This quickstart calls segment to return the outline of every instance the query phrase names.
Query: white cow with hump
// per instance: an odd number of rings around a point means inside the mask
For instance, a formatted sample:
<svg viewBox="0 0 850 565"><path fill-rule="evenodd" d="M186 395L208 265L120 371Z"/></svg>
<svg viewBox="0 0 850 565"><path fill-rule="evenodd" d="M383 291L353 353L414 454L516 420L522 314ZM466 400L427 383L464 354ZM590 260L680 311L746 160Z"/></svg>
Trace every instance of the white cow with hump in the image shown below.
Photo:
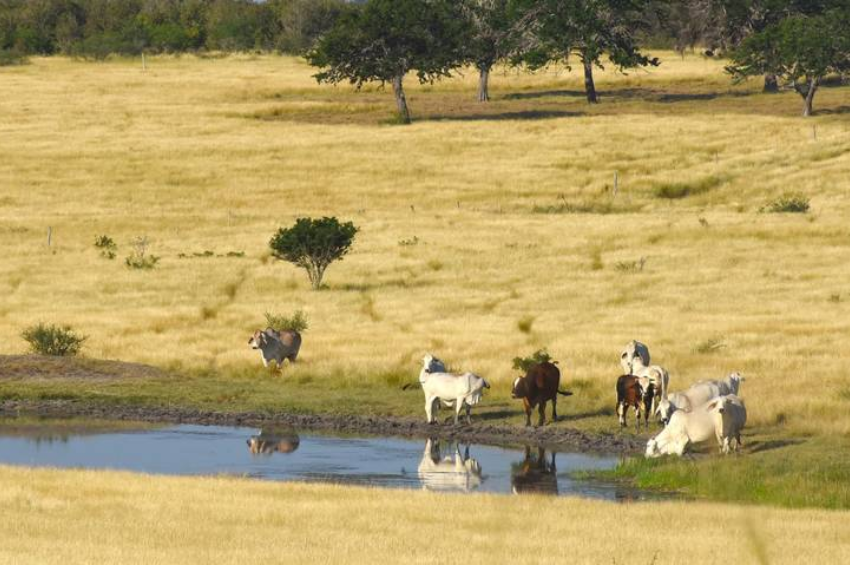
<svg viewBox="0 0 850 565"><path fill-rule="evenodd" d="M699 381L683 392L674 393L662 398L657 407L655 413L666 426L674 412L681 410L690 411L697 407L705 404L718 397L732 394L737 395L741 382L745 380L738 372L730 374L725 380Z"/></svg>
<svg viewBox="0 0 850 565"><path fill-rule="evenodd" d="M471 407L481 401L484 389L491 388L486 380L477 375L468 372L458 375L446 372L445 365L428 353L423 359L423 367L420 373L419 380L425 396L425 409L428 423L434 422L437 403L441 401L448 406L454 405L455 409L454 422L458 423L460 412L465 406L466 410L467 422L471 421L470 415Z"/></svg>
<svg viewBox="0 0 850 565"><path fill-rule="evenodd" d="M675 455L682 456L690 444L703 442L715 437L715 418L705 405L701 405L689 412L681 411L676 411L665 428L657 435L648 441L645 454L649 458L655 458L664 455Z"/></svg>
<svg viewBox="0 0 850 565"><path fill-rule="evenodd" d="M734 394L728 394L712 400L707 407L715 420L715 433L722 453L727 454L732 450L731 441L736 439L735 452L742 446L741 432L746 423L747 413L744 402Z"/></svg>

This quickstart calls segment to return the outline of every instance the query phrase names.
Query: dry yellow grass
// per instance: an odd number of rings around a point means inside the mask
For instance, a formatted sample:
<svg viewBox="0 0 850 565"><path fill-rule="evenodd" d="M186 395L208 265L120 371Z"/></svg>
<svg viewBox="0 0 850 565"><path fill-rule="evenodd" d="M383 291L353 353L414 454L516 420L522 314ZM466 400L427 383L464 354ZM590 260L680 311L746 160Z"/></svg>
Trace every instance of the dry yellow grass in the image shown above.
<svg viewBox="0 0 850 565"><path fill-rule="evenodd" d="M392 106L388 93L316 86L303 62L282 57L154 58L145 74L129 59L97 64L54 58L0 71L0 257L0 342L6 354L24 351L20 330L38 321L68 323L89 336L87 355L167 365L224 368L258 363L245 343L266 310L304 309L311 323L298 373L362 375L384 370L416 371L415 360L428 350L507 387L511 358L545 345L561 362L568 379L585 378L607 391L618 371L616 356L627 339L649 342L655 360L671 369L674 389L738 369L748 376L745 393L754 425L784 421L796 431L850 434L850 389L846 383L849 287L850 131L847 88L825 89L815 104L828 112L813 120L801 120L797 95L762 96L756 83L732 88L718 61L668 55L659 70L598 77L604 103L589 109L578 95L579 77L563 73L495 76L493 105L483 110L474 103L474 76L410 90L416 124L407 128L380 125ZM362 228L351 255L327 272L328 291L311 292L302 272L267 259L267 242L275 230L303 214L349 218ZM790 189L811 197L813 212L806 216L757 214L759 206ZM133 237L146 234L162 263L151 272L130 271L121 264ZM614 172L619 172L618 214L540 214L533 207L572 204L607 205ZM653 189L668 182L699 183L716 176L721 184L703 194L672 202L653 197ZM121 246L117 261L99 259L92 241L97 234L110 234ZM647 257L644 273L624 273L614 266ZM205 251L245 251L245 258L190 256ZM714 355L694 351L710 338L725 345ZM53 249L45 247L47 227L53 227ZM517 327L532 318L530 334ZM417 246L398 245L416 236Z"/></svg>
<svg viewBox="0 0 850 565"><path fill-rule="evenodd" d="M130 563L350 563L630 563L634 564L723 563L842 563L850 560L850 541L846 512L783 510L700 503L617 504L568 498L441 495L316 485L259 483L233 479L162 478L109 472L28 470L1 467L0 562L20 564Z"/></svg>

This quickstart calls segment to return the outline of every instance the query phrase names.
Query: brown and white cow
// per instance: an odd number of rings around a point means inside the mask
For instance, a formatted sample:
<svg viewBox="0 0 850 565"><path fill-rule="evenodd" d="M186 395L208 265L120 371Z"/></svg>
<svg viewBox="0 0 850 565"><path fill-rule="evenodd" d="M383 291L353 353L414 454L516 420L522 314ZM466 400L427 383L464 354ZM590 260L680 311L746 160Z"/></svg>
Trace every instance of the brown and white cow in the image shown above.
<svg viewBox="0 0 850 565"><path fill-rule="evenodd" d="M618 378L616 386L617 402L616 410L621 427L625 427L628 408L635 408L636 429L640 429L641 412L644 416L644 424L648 429L648 420L654 396L654 386L647 377L639 377L632 375L623 375Z"/></svg>
<svg viewBox="0 0 850 565"><path fill-rule="evenodd" d="M539 416L538 426L542 426L545 422L545 404L551 400L552 406L552 421L557 422L557 411L556 406L558 393L564 396L572 396L572 392L559 390L560 382L560 371L551 361L536 364L529 368L525 376L516 379L512 388L512 399L522 399L526 418L526 426L531 426L531 413L534 408L538 406Z"/></svg>

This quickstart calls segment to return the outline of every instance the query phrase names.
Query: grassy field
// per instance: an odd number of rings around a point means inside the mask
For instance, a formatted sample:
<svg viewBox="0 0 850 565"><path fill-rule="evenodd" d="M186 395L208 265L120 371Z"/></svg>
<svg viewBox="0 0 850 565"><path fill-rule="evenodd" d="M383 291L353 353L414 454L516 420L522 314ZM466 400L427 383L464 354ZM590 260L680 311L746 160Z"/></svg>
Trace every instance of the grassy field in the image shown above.
<svg viewBox="0 0 850 565"><path fill-rule="evenodd" d="M469 563L630 563L634 564L713 563L843 563L850 558L847 513L818 510L794 511L699 503L617 504L577 499L488 495L460 496L298 484L270 484L223 478L166 478L108 472L29 470L0 467L0 506L0 562L49 564L100 563L395 563L434 563L450 561Z"/></svg>
<svg viewBox="0 0 850 565"><path fill-rule="evenodd" d="M612 391L620 348L633 337L650 344L654 361L670 369L673 389L741 370L756 445L771 446L741 462L654 464L620 470L641 482L681 487L721 499L742 499L742 492L724 490L723 473L753 473L747 500L846 508L848 495L840 486L850 472L839 456L850 437L850 386L846 381L850 258L850 121L850 88L823 88L815 102L819 117L801 120L797 94L762 95L756 82L734 86L723 73L723 61L662 53L663 65L649 72L599 75L602 104L585 104L578 75L555 70L529 75L508 71L495 74L492 104L476 104L474 73L432 86L410 87L413 127L391 127L392 95L371 87L362 92L316 85L309 68L297 59L272 56L151 58L146 73L135 59L96 64L59 58L34 59L30 65L0 70L0 294L0 353L24 353L20 330L39 321L70 324L89 336L84 352L91 357L151 363L183 376L85 382L71 378L0 379L2 398L73 398L132 403L168 403L230 411L247 409L421 415L421 392L399 392L399 384L415 380L418 359L428 351L494 382L481 413L519 422L508 396L512 358L547 345L577 396L562 404L568 425L611 431ZM337 215L362 227L351 255L328 271L325 291L311 292L304 273L269 258L267 244L274 231L302 215ZM301 308L310 321L299 365L279 377L258 369L259 359L245 344L267 310L288 313ZM130 271L122 262L136 236L147 236L160 263L151 271ZM809 214L762 214L758 209L787 192L800 192L812 201ZM104 233L120 244L116 260L102 259L92 243Z"/></svg>
<svg viewBox="0 0 850 565"><path fill-rule="evenodd" d="M848 309L850 127L844 115L850 96L848 88L825 88L816 101L823 114L814 120L799 119L797 95L761 96L756 83L733 87L722 71L722 61L667 55L657 71L598 77L603 103L591 108L579 97L577 75L553 71L529 76L507 71L494 77L494 103L484 108L474 102L474 75L411 90L411 104L418 123L408 128L384 126L392 105L386 92L317 86L302 61L282 57L154 58L146 73L132 59L93 64L58 58L36 59L28 66L2 69L0 159L0 293L0 339L7 354L25 350L19 331L37 321L68 323L89 336L86 354L193 370L243 373L258 362L245 343L266 310L289 312L303 307L310 321L301 365L283 378L363 385L414 378L417 360L426 350L508 387L511 357L546 345L561 363L568 380L599 391L596 409L607 406L621 346L632 337L650 343L654 360L670 368L674 389L738 369L748 377L745 393L754 425L782 424L795 432L850 434L850 387L846 384ZM276 228L303 214L349 218L362 228L352 254L329 271L326 291L310 292L303 272L269 259L266 244ZM162 262L153 271L132 271L122 264L132 239L145 234ZM759 214L757 209L790 189L812 198L808 215ZM119 242L119 259L101 260L92 243L102 233ZM696 194L679 199L659 198L672 187ZM615 170L620 193L610 195ZM642 272L630 267L646 257Z"/></svg>

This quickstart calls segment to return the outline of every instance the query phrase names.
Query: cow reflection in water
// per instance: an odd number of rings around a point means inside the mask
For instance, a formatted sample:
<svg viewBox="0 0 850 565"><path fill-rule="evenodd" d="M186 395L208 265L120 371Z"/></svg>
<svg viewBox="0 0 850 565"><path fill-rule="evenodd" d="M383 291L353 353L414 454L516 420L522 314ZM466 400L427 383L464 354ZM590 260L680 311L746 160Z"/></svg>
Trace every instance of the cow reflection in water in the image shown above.
<svg viewBox="0 0 850 565"><path fill-rule="evenodd" d="M418 475L425 489L436 491L469 491L477 489L483 481L481 465L469 455L469 446L466 447L463 454L461 454L460 445L456 444L452 454L450 449L445 456L441 452L439 440L426 440L423 456L418 468Z"/></svg>
<svg viewBox="0 0 850 565"><path fill-rule="evenodd" d="M291 453L298 449L300 442L300 438L295 432L288 430L262 429L258 435L251 436L247 441L249 452L253 455L271 455L274 453Z"/></svg>
<svg viewBox="0 0 850 565"><path fill-rule="evenodd" d="M524 462L512 464L511 478L512 492L516 494L529 493L558 495L557 473L555 460L556 454L552 451L550 461L546 456L544 448L538 448L535 456L530 446L526 446Z"/></svg>

